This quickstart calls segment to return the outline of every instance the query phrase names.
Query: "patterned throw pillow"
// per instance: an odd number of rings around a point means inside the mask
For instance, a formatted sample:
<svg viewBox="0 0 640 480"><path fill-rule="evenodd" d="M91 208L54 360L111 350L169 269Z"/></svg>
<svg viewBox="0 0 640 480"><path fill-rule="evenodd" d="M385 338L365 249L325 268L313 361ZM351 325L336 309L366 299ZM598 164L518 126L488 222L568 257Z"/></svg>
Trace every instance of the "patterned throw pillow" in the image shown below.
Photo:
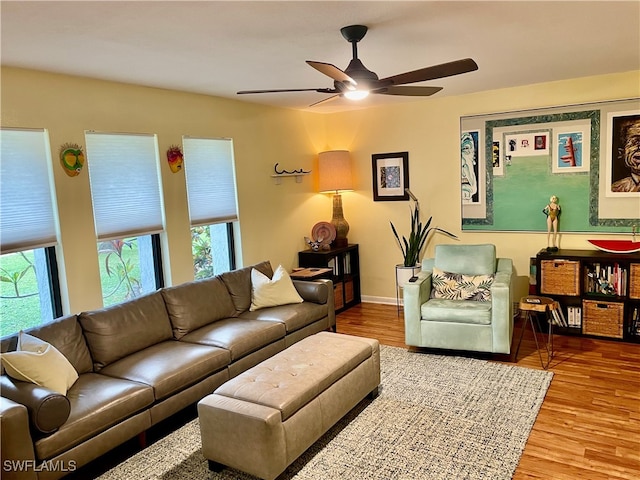
<svg viewBox="0 0 640 480"><path fill-rule="evenodd" d="M432 285L431 298L439 298L455 300L491 301L491 293L490 289L495 277L495 274L485 275L468 275L446 272L434 267L432 273Z"/></svg>

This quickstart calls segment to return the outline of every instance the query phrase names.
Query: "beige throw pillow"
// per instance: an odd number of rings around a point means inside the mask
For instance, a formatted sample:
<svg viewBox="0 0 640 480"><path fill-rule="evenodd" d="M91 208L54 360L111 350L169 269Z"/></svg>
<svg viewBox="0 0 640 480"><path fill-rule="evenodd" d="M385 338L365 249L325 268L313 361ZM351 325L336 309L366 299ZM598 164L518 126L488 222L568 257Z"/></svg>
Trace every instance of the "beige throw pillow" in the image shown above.
<svg viewBox="0 0 640 480"><path fill-rule="evenodd" d="M252 289L250 311L254 311L262 308L303 302L303 300L295 288L289 275L280 264L275 271L271 280L257 269L252 269L251 276Z"/></svg>
<svg viewBox="0 0 640 480"><path fill-rule="evenodd" d="M18 336L17 351L3 353L1 357L2 363L8 375L17 380L29 382L42 386L59 393L65 395L78 378L78 374L70 362L52 345L42 340L27 334L21 331Z"/></svg>

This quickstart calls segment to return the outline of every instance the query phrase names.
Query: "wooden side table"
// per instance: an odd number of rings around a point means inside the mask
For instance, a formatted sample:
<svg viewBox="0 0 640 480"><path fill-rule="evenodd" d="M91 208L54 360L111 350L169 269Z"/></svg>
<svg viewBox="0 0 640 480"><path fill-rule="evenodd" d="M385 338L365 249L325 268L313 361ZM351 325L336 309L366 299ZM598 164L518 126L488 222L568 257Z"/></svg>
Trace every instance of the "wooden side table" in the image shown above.
<svg viewBox="0 0 640 480"><path fill-rule="evenodd" d="M522 328L520 337L515 354L515 359L517 362L517 357L524 333L529 324L531 327L542 368L546 370L549 366L550 362L554 355L553 336L553 323L552 312L559 307L559 303L548 297L536 296L531 295L521 298L519 305L520 312L525 312L525 322ZM543 360L540 346L534 324L534 316L539 331L543 332L537 314L544 312L548 325L547 341L543 344L547 354L547 359L546 364Z"/></svg>
<svg viewBox="0 0 640 480"><path fill-rule="evenodd" d="M329 268L298 268L300 269L295 269L290 273L290 278L298 280L313 280L317 279L326 278L331 279L333 269Z"/></svg>

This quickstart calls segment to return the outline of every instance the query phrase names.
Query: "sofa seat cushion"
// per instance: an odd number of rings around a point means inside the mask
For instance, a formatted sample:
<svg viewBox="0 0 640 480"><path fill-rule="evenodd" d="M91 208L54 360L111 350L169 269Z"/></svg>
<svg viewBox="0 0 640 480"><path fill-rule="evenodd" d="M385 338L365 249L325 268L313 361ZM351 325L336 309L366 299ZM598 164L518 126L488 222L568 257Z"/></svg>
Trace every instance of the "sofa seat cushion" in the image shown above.
<svg viewBox="0 0 640 480"><path fill-rule="evenodd" d="M276 322L280 322L284 324L288 333L298 330L328 316L328 308L326 304L318 304L306 302L299 304L292 304L261 309L256 311L243 313L240 318L272 321Z"/></svg>
<svg viewBox="0 0 640 480"><path fill-rule="evenodd" d="M487 325L491 324L491 302L485 302L442 299L431 299L421 305L421 319L425 321L438 321L456 323Z"/></svg>
<svg viewBox="0 0 640 480"><path fill-rule="evenodd" d="M36 440L35 445L36 455L39 460L49 459L91 438L137 413L149 407L154 401L152 388L142 384L95 373L81 374L66 395L70 402L70 415L66 422L53 434Z"/></svg>
<svg viewBox="0 0 640 480"><path fill-rule="evenodd" d="M161 400L225 368L230 362L229 352L223 349L170 340L152 346L128 356L102 369L102 374L137 382L153 387L155 401Z"/></svg>
<svg viewBox="0 0 640 480"><path fill-rule="evenodd" d="M272 321L264 321L242 318L231 318L218 321L210 325L201 328L182 337L181 341L220 347L229 351L231 355L231 363L265 346L285 337L286 331L283 323Z"/></svg>

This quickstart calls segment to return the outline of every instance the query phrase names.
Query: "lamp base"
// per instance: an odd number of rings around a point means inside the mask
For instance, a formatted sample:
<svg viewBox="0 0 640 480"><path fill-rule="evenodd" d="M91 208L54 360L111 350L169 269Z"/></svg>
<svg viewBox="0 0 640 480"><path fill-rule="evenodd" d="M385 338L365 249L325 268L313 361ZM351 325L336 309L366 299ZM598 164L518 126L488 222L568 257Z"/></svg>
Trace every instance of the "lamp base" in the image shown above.
<svg viewBox="0 0 640 480"><path fill-rule="evenodd" d="M336 193L333 197L333 216L331 222L335 227L336 231L336 237L332 244L333 247L344 247L348 245L347 235L349 230L349 224L345 219L343 213L341 195Z"/></svg>
<svg viewBox="0 0 640 480"><path fill-rule="evenodd" d="M348 240L345 236L345 238L337 238L331 243L331 247L336 248L347 247L348 245Z"/></svg>

